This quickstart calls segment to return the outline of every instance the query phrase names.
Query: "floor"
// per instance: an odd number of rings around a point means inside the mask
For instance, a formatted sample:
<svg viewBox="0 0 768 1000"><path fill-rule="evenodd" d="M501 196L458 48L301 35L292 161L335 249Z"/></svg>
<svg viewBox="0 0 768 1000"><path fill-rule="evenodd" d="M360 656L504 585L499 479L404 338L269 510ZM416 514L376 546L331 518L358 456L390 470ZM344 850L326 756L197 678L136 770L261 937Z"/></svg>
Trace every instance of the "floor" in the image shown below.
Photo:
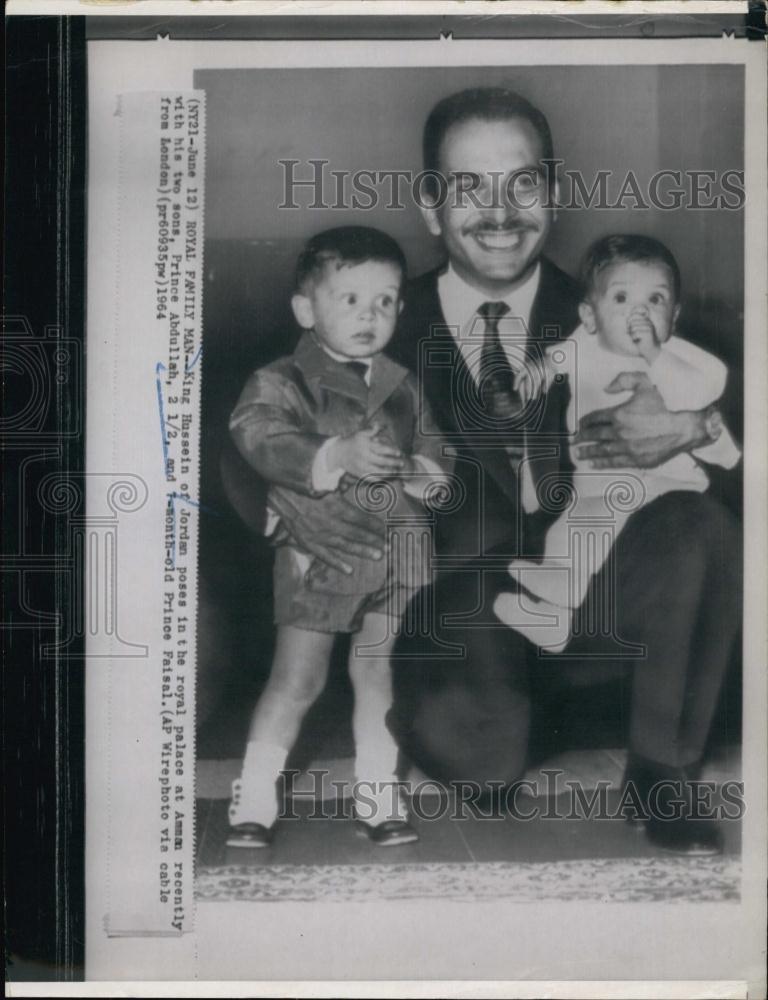
<svg viewBox="0 0 768 1000"><path fill-rule="evenodd" d="M563 792L556 796L520 794L517 798L518 817L503 809L492 818L488 809L456 808L455 798L439 795L433 786L424 786L412 819L421 839L417 843L388 849L375 847L357 833L348 799L312 797L308 775L304 773L293 787L300 793L292 801L295 818L279 819L271 848L258 850L230 849L225 846L229 781L237 774L238 760L201 761L198 766L197 851L198 866L266 865L341 865L521 862L531 863L598 858L652 858L664 854L650 845L640 829L620 818L546 818L556 812L566 816L572 813L571 797ZM624 759L622 750L600 750L570 753L547 762L545 767L562 771L556 788L565 790L567 780L575 780L587 791L594 789L598 780L609 781L606 815L617 812ZM737 778L741 768L736 749L725 750L711 761L701 779L720 783ZM736 821L722 821L727 855L737 855L740 850L740 824ZM313 762L313 768L326 769L334 780L348 781L351 769L347 760ZM539 771L526 775L544 794L547 778ZM423 776L411 773L412 788L418 789ZM529 813L538 813L531 821L520 817Z"/></svg>
<svg viewBox="0 0 768 1000"><path fill-rule="evenodd" d="M599 696L579 699L577 691L555 734L557 747L571 746L570 752L553 756L554 748L538 747L539 770L525 777L536 782L540 797L519 802L520 809L539 809L540 817L527 822L509 815L499 818L451 818L451 809L442 807L433 789L421 798L424 813L439 813L436 819L413 818L420 837L419 843L388 849L378 848L357 835L347 802L341 809L329 808L338 818L309 818L313 808L309 769L325 769L333 781L349 782L352 778L351 696L345 663L345 650L340 643L325 692L310 712L287 765L301 772L294 788L304 793L296 803L296 819L278 821L273 846L260 850L226 849L227 809L232 779L238 776L249 716L260 687L254 679L251 691L240 685L219 685L223 694L200 727L197 740L197 871L264 867L285 872L296 866L342 866L362 873L362 867L531 863L538 865L588 859L652 859L658 855L641 833L623 820L578 819L551 821L540 816L553 804L547 798L541 767L560 769L559 788L568 780L578 781L585 790L594 789L598 781L610 782L610 803L618 802L625 763L625 751L610 748L620 745L625 723L620 702L607 690ZM721 782L741 776L737 719L739 691L727 689L716 730L722 742L709 750L703 780ZM741 825L733 821L722 823L728 858L739 854ZM415 787L423 776L413 772L410 777Z"/></svg>

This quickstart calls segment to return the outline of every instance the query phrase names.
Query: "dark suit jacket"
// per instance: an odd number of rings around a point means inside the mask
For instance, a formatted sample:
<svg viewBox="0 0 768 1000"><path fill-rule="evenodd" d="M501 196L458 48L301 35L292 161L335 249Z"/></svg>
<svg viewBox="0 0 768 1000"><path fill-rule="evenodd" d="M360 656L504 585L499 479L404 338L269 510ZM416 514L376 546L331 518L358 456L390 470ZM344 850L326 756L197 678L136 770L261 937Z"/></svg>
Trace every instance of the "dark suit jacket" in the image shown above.
<svg viewBox="0 0 768 1000"><path fill-rule="evenodd" d="M452 511L438 517L437 544L441 556L480 557L493 548L497 554L537 554L546 528L560 511L565 497L563 489L571 473L565 417L568 398L567 384L553 386L549 393L532 406L523 426L513 432L498 432L476 420L477 402L473 397L474 384L441 310L437 285L440 269L417 278L409 287L398 330L389 350L395 358L417 375L441 432L456 448L457 458L454 472L462 484L464 496ZM577 283L547 259L542 257L540 284L530 317L528 351L534 361L542 356L544 346L568 337L578 323ZM524 441L542 510L530 517L523 512L520 496L520 478L504 446L513 440Z"/></svg>

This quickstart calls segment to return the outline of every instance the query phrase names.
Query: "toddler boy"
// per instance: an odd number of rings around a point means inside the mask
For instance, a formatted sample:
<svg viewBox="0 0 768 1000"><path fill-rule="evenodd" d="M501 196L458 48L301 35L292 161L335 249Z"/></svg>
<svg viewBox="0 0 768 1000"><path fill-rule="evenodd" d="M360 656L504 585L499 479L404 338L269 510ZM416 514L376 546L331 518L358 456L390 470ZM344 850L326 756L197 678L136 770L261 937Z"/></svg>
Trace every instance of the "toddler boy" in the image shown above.
<svg viewBox="0 0 768 1000"><path fill-rule="evenodd" d="M355 807L359 830L380 846L393 846L418 839L396 782L397 746L384 721L392 702L390 657L399 620L411 595L430 580L431 535L423 501L447 477L442 442L414 377L382 353L392 336L401 307L406 262L397 243L378 229L340 226L311 238L298 262L293 311L304 333L293 354L252 374L231 417L230 428L241 454L270 484L270 489L299 493L320 505L334 493L387 519L388 540L382 561L346 556L351 573L327 567L287 539L277 547L274 571L276 646L270 677L253 715L240 779L233 786L228 846L263 847L270 843L277 812L276 783L306 712L324 687L336 633L353 633L348 666L354 692L353 726L357 787L366 786Z"/></svg>

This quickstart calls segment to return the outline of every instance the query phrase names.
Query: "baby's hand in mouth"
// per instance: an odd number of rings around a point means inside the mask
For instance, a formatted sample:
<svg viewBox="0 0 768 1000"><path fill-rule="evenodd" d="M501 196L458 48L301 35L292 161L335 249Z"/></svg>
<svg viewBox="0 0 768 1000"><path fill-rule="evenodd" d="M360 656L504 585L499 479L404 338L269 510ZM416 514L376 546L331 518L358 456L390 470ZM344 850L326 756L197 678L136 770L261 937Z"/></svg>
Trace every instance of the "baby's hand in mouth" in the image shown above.
<svg viewBox="0 0 768 1000"><path fill-rule="evenodd" d="M653 323L646 315L637 313L631 316L628 321L628 331L630 338L637 348L640 355L649 362L659 352L659 341L656 329Z"/></svg>
<svg viewBox="0 0 768 1000"><path fill-rule="evenodd" d="M629 317L628 323L628 327L631 338L635 340L646 337L649 334L655 337L655 327L649 317L641 313L635 313Z"/></svg>

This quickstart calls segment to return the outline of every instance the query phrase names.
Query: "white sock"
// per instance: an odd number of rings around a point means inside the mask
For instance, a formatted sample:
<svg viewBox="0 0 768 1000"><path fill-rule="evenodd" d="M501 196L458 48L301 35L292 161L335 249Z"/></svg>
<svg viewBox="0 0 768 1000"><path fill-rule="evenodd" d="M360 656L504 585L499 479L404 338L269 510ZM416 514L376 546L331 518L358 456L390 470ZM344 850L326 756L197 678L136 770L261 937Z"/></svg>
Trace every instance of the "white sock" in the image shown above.
<svg viewBox="0 0 768 1000"><path fill-rule="evenodd" d="M514 560L508 567L510 574L527 591L544 601L563 607L574 607L579 605L583 598L584 587L579 585L574 570L569 563L557 563L551 561L542 565L522 560Z"/></svg>
<svg viewBox="0 0 768 1000"><path fill-rule="evenodd" d="M256 822L268 827L275 822L278 812L278 804L275 784L280 772L284 768L289 751L284 747L257 740L250 740L247 746L240 777L233 785L233 798L229 813L231 825L248 822Z"/></svg>
<svg viewBox="0 0 768 1000"><path fill-rule="evenodd" d="M362 746L357 747L355 763L356 791L355 798L358 817L373 825L394 819L407 820L408 810L401 790L397 786L398 779L396 772L398 756L398 747L394 738L381 736L375 741L364 741Z"/></svg>
<svg viewBox="0 0 768 1000"><path fill-rule="evenodd" d="M245 782L254 777L264 774L270 775L273 782L285 765L289 750L282 746L259 740L250 740L247 744L241 772L241 777Z"/></svg>
<svg viewBox="0 0 768 1000"><path fill-rule="evenodd" d="M370 825L375 826L387 821L395 820L408 821L408 807L402 790L398 785L396 776L392 775L387 779L378 780L368 779L361 779L356 782L354 798L356 816Z"/></svg>
<svg viewBox="0 0 768 1000"><path fill-rule="evenodd" d="M566 646L570 636L572 617L572 610L543 600L536 601L520 593L502 593L497 596L493 608L495 614L504 623L517 631L538 647L553 652L560 652Z"/></svg>
<svg viewBox="0 0 768 1000"><path fill-rule="evenodd" d="M376 741L367 741L356 747L356 753L354 770L357 781L369 781L373 780L390 781L396 780L396 775L398 756L398 746L393 738L380 738Z"/></svg>

